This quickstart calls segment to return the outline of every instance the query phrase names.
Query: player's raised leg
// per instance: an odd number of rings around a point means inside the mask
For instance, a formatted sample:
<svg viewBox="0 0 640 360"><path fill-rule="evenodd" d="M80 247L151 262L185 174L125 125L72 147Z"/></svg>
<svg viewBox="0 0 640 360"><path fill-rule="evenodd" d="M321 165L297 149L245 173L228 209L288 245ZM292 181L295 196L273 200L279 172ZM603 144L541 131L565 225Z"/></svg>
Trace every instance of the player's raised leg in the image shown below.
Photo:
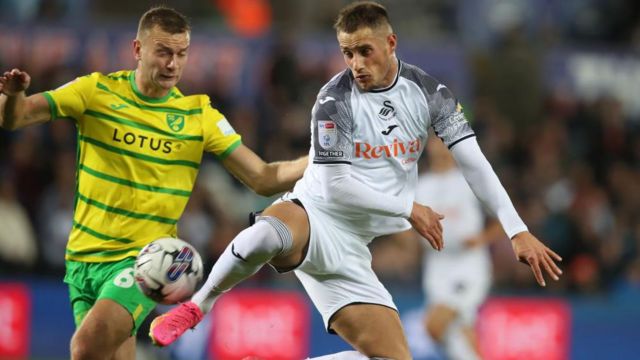
<svg viewBox="0 0 640 360"><path fill-rule="evenodd" d="M433 339L443 347L449 359L467 359L471 360L480 358L480 356L473 327L462 323L460 320L460 316L456 310L444 304L434 304L430 308L425 317L425 329Z"/></svg>
<svg viewBox="0 0 640 360"><path fill-rule="evenodd" d="M108 299L103 299L96 302L84 319L72 337L71 346L71 355L73 360L80 360L89 359L93 360L100 359L130 360L135 359L135 337L132 336L132 330L134 327L134 322L132 316L124 307L112 300Z"/></svg>
<svg viewBox="0 0 640 360"><path fill-rule="evenodd" d="M356 351L342 351L342 352L331 354L321 356L312 358L308 358L307 360L367 360L372 359ZM380 360L385 360L381 358L380 358Z"/></svg>
<svg viewBox="0 0 640 360"><path fill-rule="evenodd" d="M303 208L291 202L285 201L273 205L266 209L256 223L238 234L225 250L213 267L203 287L192 297L191 301L181 304L165 314L158 317L152 322L150 335L155 344L163 346L169 345L188 329L193 328L212 307L219 296L258 271L265 264L269 262L277 268L287 269L298 265L304 258L306 245L309 237L309 227L306 213Z"/></svg>
<svg viewBox="0 0 640 360"><path fill-rule="evenodd" d="M340 309L332 318L329 326L346 341L361 353L370 358L385 358L398 360L411 359L411 356L398 313L393 309L381 305L371 304L351 304Z"/></svg>

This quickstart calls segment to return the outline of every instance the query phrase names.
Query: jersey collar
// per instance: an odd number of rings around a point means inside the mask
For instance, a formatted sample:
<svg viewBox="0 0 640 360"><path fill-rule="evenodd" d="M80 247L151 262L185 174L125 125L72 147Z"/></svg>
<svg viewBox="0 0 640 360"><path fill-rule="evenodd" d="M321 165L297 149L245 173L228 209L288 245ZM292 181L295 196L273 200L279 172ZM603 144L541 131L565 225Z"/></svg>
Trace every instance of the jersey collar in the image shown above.
<svg viewBox="0 0 640 360"><path fill-rule="evenodd" d="M156 98L147 96L141 93L136 84L135 79L135 70L132 70L129 75L129 81L135 95L142 100L149 103L162 103L167 101L174 93L174 89L172 89L164 96L160 98Z"/></svg>

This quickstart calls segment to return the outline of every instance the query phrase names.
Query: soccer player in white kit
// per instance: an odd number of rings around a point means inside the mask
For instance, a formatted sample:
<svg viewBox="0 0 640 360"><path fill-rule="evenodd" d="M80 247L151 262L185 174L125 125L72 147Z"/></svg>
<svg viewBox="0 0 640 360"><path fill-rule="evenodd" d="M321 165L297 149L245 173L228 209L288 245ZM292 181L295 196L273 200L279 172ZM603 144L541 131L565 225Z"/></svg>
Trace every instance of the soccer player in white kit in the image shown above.
<svg viewBox="0 0 640 360"><path fill-rule="evenodd" d="M560 258L528 232L475 140L474 134L449 89L416 67L401 61L395 55L397 40L384 7L374 2L358 2L342 8L335 25L339 47L349 68L335 76L321 89L311 113L311 137L310 164L293 190L265 210L254 225L241 232L229 245L213 267L205 284L191 299L154 320L150 335L155 343L162 346L170 344L187 329L195 326L221 295L268 263L280 272L293 270L322 316L328 331L338 334L356 350L333 355L332 359L351 359L374 358L407 359L411 357L397 310L389 293L381 284L371 268L371 255L366 245L375 237L413 228L437 250L443 249L441 215L413 200L417 178L417 161L426 144L428 127L432 128L451 150L475 193L498 218L512 242L516 257L528 262L540 284L544 285L542 268L555 280L561 272L553 260Z"/></svg>
<svg viewBox="0 0 640 360"><path fill-rule="evenodd" d="M490 219L485 226L485 218L481 203L469 187L462 172L457 167L451 154L440 140L429 138L426 151L430 171L419 175L416 191L416 202L428 204L436 211L443 214L443 238L447 246L442 252L425 251L423 266L423 287L428 303L424 323L426 331L435 341L443 346L448 359L457 360L471 360L480 358L474 326L478 308L485 300L491 286L491 261L488 245L492 242L505 237L498 222Z"/></svg>

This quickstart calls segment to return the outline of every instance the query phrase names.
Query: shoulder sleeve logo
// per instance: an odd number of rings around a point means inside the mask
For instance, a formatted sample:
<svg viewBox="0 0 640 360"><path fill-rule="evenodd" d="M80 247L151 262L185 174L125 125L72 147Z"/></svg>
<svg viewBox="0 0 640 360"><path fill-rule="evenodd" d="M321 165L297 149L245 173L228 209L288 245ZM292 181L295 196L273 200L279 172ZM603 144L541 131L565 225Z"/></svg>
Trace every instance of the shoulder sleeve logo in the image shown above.
<svg viewBox="0 0 640 360"><path fill-rule="evenodd" d="M335 122L331 121L318 121L318 141L320 146L325 149L329 149L333 147L337 142L338 135L336 126Z"/></svg>

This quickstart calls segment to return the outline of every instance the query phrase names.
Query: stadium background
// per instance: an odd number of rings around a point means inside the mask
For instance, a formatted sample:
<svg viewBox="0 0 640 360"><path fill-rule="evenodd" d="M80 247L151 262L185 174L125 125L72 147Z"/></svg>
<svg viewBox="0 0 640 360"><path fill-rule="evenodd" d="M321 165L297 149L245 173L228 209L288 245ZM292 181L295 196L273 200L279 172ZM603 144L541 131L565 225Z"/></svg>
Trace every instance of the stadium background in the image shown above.
<svg viewBox="0 0 640 360"><path fill-rule="evenodd" d="M495 280L491 302L484 308L480 326L483 351L492 359L624 359L637 357L639 346L640 300L640 105L640 3L632 0L400 0L386 1L399 41L399 58L418 65L450 87L462 102L483 148L531 230L563 256L564 278L538 289L528 268L515 262L507 240L493 246ZM319 87L344 66L330 25L344 0L196 0L163 2L187 14L194 24L189 64L179 87L186 93L206 93L242 135L244 143L268 160L291 159L308 151L309 113ZM12 133L0 131L0 359L68 359L68 341L73 328L66 290L62 283L64 247L71 224L74 188L75 134L73 125L65 120ZM135 66L130 50L139 15L156 2L111 0L0 0L0 69L17 67L27 70L33 78L30 93L53 88L92 71L110 72ZM337 337L324 334L319 317L292 276L277 276L268 268L244 284L208 323L171 350L152 349L141 330L139 359L194 359L223 354L216 343L252 347L265 357L315 356L348 348ZM245 223L247 213L271 202L251 194L208 156L201 172L196 191L180 224L180 236L195 244L210 265ZM389 237L373 242L374 266L398 302L417 359L439 359L439 354L421 333L417 323L424 300L420 287L421 244L401 237Z"/></svg>

